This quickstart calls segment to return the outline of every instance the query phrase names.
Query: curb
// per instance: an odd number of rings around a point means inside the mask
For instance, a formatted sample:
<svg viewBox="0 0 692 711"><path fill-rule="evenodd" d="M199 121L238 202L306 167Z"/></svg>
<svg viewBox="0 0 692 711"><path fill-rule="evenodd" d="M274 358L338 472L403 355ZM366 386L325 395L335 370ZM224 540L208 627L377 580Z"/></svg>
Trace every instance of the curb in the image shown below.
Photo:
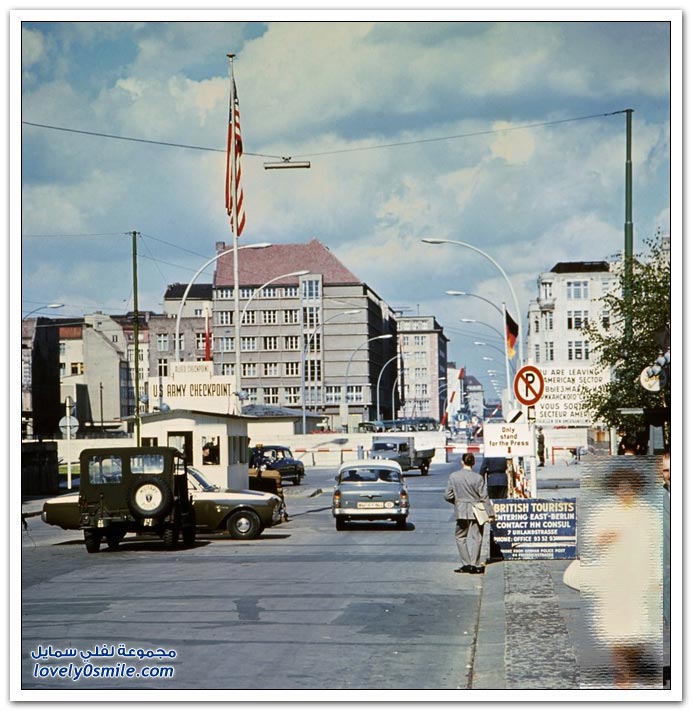
<svg viewBox="0 0 692 711"><path fill-rule="evenodd" d="M501 561L486 565L481 592L480 610L476 635L476 646L469 688L475 690L507 689L505 668L505 647L506 629L504 592L505 594L504 569L505 563Z"/></svg>

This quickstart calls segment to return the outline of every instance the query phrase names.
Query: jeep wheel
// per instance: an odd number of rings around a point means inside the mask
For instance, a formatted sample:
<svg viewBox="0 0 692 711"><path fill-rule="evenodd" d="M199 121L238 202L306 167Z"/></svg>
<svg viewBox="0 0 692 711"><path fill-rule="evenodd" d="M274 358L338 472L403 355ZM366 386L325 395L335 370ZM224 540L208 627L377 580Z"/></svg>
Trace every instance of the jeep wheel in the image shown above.
<svg viewBox="0 0 692 711"><path fill-rule="evenodd" d="M86 549L88 553L95 553L99 551L101 539L101 535L92 530L84 530L84 540Z"/></svg>
<svg viewBox="0 0 692 711"><path fill-rule="evenodd" d="M258 537L262 529L261 521L254 511L244 510L232 514L228 519L227 528L230 536L235 539L253 539Z"/></svg>
<svg viewBox="0 0 692 711"><path fill-rule="evenodd" d="M162 538L163 538L164 545L168 548L174 548L178 546L180 529L177 525L173 525L168 527L164 530Z"/></svg>
<svg viewBox="0 0 692 711"><path fill-rule="evenodd" d="M422 476L428 476L430 464L429 460L425 460L425 461L421 463L420 471L421 471Z"/></svg>
<svg viewBox="0 0 692 711"><path fill-rule="evenodd" d="M137 481L131 490L128 499L130 509L136 516L145 518L165 516L169 512L173 502L173 496L170 488L166 482L156 477L143 477Z"/></svg>

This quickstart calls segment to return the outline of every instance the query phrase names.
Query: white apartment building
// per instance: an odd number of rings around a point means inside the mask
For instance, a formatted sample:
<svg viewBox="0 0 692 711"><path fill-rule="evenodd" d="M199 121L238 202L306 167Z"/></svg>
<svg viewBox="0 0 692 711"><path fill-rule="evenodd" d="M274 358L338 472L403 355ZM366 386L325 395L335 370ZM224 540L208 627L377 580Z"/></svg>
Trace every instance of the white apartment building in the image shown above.
<svg viewBox="0 0 692 711"><path fill-rule="evenodd" d="M587 430L594 425L581 407L579 393L582 387L596 386L607 381L609 374L597 369L591 352L589 340L583 329L587 322L605 329L610 328L610 314L601 297L619 287L619 281L607 261L591 262L559 262L549 272L541 273L538 279L538 297L530 302L528 312L527 361L541 370L545 379L545 390L536 407L536 424L553 428L552 439L555 446L569 446L570 442L585 447Z"/></svg>

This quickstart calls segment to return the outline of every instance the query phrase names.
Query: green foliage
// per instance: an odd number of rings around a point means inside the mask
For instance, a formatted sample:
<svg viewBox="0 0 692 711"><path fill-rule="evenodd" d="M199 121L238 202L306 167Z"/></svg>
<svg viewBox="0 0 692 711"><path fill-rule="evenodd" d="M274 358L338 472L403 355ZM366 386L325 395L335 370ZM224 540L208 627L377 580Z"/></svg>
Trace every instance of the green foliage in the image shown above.
<svg viewBox="0 0 692 711"><path fill-rule="evenodd" d="M662 338L670 330L671 286L669 254L663 251L659 241L653 240L646 243L649 251L646 255L639 255L633 260L632 271L633 275L629 299L621 291L607 295L602 300L604 310L610 311L610 329L600 329L598 324L592 322L584 329L589 338L591 351L597 364L610 369L613 378L607 384L582 391L582 402L594 420L632 433L643 426L641 417L625 416L619 412L619 408L663 408L670 392L670 381L658 394L647 391L640 385L640 375L643 369L652 364L660 354ZM624 282L624 264L622 261L616 269L620 284Z"/></svg>

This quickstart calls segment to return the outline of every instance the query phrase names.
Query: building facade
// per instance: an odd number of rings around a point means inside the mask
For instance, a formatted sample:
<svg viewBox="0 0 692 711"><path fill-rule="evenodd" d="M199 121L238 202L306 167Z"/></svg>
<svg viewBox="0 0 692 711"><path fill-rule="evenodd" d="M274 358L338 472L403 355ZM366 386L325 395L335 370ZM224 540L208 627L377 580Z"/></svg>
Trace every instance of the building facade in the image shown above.
<svg viewBox="0 0 692 711"><path fill-rule="evenodd" d="M403 366L401 375L404 385L403 394L404 404L399 413L399 417L431 417L441 421L446 408L447 368L447 344L449 340L434 316L399 316L398 327L401 354Z"/></svg>

